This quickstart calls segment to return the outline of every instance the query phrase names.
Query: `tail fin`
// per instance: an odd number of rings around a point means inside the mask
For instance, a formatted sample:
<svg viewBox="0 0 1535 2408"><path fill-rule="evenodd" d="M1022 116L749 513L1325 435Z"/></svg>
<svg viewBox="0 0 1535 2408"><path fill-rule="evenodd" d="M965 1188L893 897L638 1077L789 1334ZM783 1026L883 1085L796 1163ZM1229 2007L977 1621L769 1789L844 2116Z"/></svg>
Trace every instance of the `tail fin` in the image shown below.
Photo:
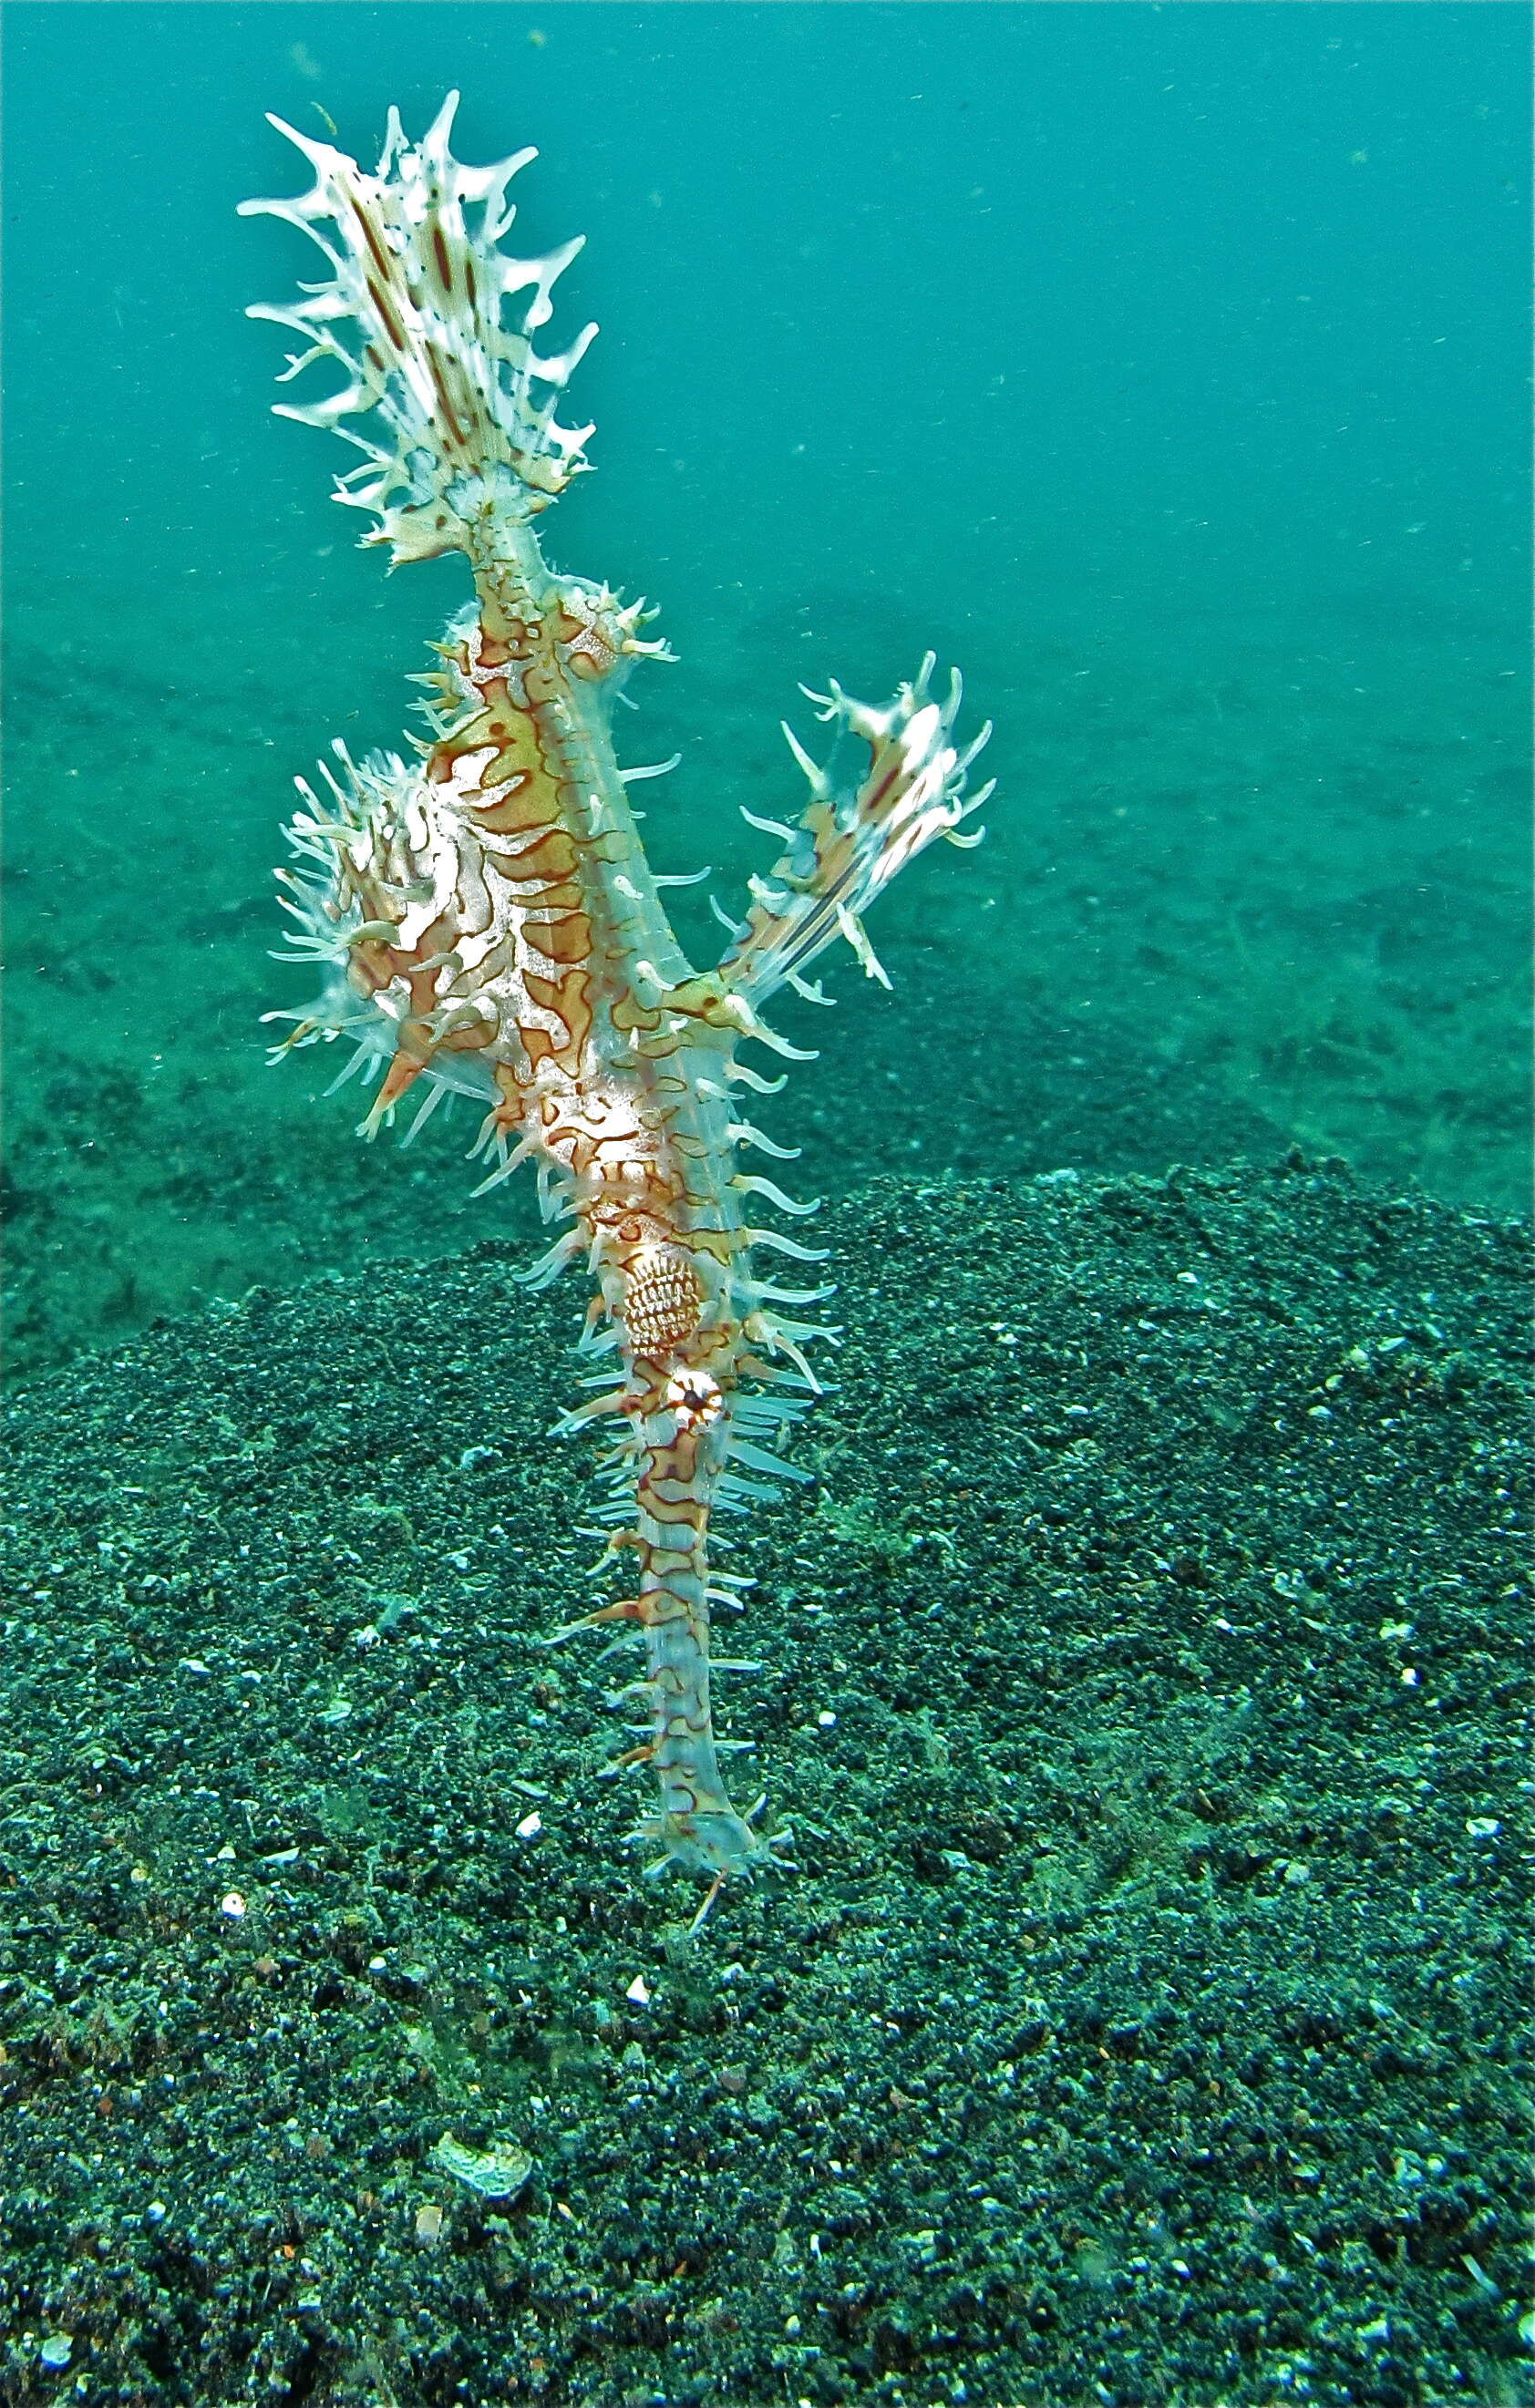
<svg viewBox="0 0 1535 2408"><path fill-rule="evenodd" d="M539 258L517 258L495 248L516 214L504 196L510 178L537 155L531 148L491 166L472 169L452 159L447 147L459 95L452 93L418 147L409 147L394 108L378 170L370 176L341 151L270 119L313 165L315 186L291 200L249 200L239 213L274 215L306 231L324 253L331 273L289 308L256 304L246 314L292 328L310 346L288 361L284 383L321 358L336 361L347 379L337 392L306 406L275 405L279 414L340 433L366 454L365 465L338 480L335 498L374 512L379 523L364 540L390 543L395 563L463 548L466 520L486 497L474 480L531 512L540 509L588 466L581 450L592 430L561 428L552 418L560 393L597 328L590 323L562 355L539 356L531 338L552 315L551 288L584 242L579 236ZM377 439L339 424L376 411ZM471 232L466 206L481 211Z"/></svg>
<svg viewBox="0 0 1535 2408"><path fill-rule="evenodd" d="M856 790L837 792L827 772L812 762L785 724L784 733L810 783L811 798L796 826L762 820L743 810L748 821L785 838L787 847L766 880L751 881L752 909L718 968L724 983L755 1007L786 982L804 992L803 972L839 935L853 946L868 975L888 984L863 928L860 914L906 864L939 836L963 848L980 841L980 832L960 836L958 826L992 794L992 782L967 799L965 773L990 736L989 723L962 752L950 740L962 695L957 671L944 703L929 698L927 688L935 663L929 652L915 681L900 687L895 701L880 710L855 701L834 683L825 697L803 688L823 720L861 738L869 746L868 768Z"/></svg>

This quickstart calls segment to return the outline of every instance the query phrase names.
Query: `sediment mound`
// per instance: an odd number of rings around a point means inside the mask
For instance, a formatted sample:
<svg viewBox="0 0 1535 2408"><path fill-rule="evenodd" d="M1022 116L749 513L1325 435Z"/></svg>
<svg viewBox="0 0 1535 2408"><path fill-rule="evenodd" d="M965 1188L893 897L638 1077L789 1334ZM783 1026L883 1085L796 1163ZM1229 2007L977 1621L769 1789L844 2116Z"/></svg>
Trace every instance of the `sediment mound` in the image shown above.
<svg viewBox="0 0 1535 2408"><path fill-rule="evenodd" d="M575 1392L576 1287L524 1297L510 1248L330 1281L175 1323L24 1391L12 1416L0 1828L1 2400L31 2402L447 2401L1040 2403L1516 2401L1526 2136L1512 2058L1528 2016L1513 1836L1522 1627L1513 1545L1528 1265L1522 1232L1293 1160L1274 1172L871 1186L827 1213L845 1348L796 1450L818 1484L743 1522L729 1569L756 1578L718 1647L762 1669L721 1676L739 1792L794 1828L796 1871L724 1899L691 1938L696 1889L637 1878L630 1776L603 1781L628 1659L540 1641L590 1601L586 1447L544 1434Z"/></svg>

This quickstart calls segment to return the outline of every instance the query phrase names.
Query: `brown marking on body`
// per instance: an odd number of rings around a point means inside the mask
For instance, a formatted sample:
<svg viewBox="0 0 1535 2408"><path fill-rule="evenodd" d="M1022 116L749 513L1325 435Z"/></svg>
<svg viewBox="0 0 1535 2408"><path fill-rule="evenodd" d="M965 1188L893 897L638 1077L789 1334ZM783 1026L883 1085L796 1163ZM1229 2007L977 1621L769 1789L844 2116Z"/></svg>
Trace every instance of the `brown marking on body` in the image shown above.
<svg viewBox="0 0 1535 2408"><path fill-rule="evenodd" d="M506 1135L515 1134L522 1125L525 1111L525 1097L523 1086L512 1065L498 1061L492 1068L492 1076L498 1094L498 1101L493 1109L492 1118L497 1130Z"/></svg>
<svg viewBox="0 0 1535 2408"><path fill-rule="evenodd" d="M557 980L546 981L529 969L524 973L524 983L531 1002L558 1017L568 1032L567 1044L552 1050L573 1077L580 1072L581 1057L593 1027L593 1010L588 996L591 981L589 971L585 967L569 969Z"/></svg>
<svg viewBox="0 0 1535 2408"><path fill-rule="evenodd" d="M540 708L561 698L563 682L557 671L546 663L535 662L528 666L524 678L524 686L530 703Z"/></svg>
<svg viewBox="0 0 1535 2408"><path fill-rule="evenodd" d="M412 1013L420 1018L423 1018L435 1008L436 1000L436 970L407 969L406 978Z"/></svg>
<svg viewBox="0 0 1535 2408"><path fill-rule="evenodd" d="M563 828L553 827L507 865L506 874L519 882L536 878L555 882L568 878L577 866L576 850L571 838Z"/></svg>
<svg viewBox="0 0 1535 2408"><path fill-rule="evenodd" d="M356 992L366 997L387 986L407 958L382 940L370 940L351 947L348 964L348 980Z"/></svg>
<svg viewBox="0 0 1535 2408"><path fill-rule="evenodd" d="M525 783L541 796L545 819L552 824L559 820L557 795L546 762L537 749L514 743L505 746L481 773L481 792L493 796L498 788L511 787L520 790Z"/></svg>
<svg viewBox="0 0 1535 2408"><path fill-rule="evenodd" d="M886 773L865 798L862 807L862 816L870 816L901 773L903 764L898 753Z"/></svg>
<svg viewBox="0 0 1535 2408"><path fill-rule="evenodd" d="M524 1028L517 1023L531 1059L538 1059L533 1052L533 1038L542 1038L542 1049L574 1077L581 1071L581 1054L593 1027L593 1010L587 996L591 986L591 970L567 970L563 978L539 978L537 970L523 970L523 985L528 992L528 1002L539 1006L539 1011L552 1011L568 1032L563 1046L541 1028Z"/></svg>
<svg viewBox="0 0 1535 2408"><path fill-rule="evenodd" d="M519 1021L516 1025L530 1066L530 1075L536 1076L542 1063L558 1061L557 1041L553 1033L538 1025Z"/></svg>
<svg viewBox="0 0 1535 2408"><path fill-rule="evenodd" d="M428 783L438 785L452 784L460 762L475 748L470 740L474 732L470 727L455 733L452 740L440 742L433 748L426 764L425 773Z"/></svg>
<svg viewBox="0 0 1535 2408"><path fill-rule="evenodd" d="M427 341L423 347L427 363L448 433L455 446L464 452L467 447L466 437L458 423L453 405L448 392L441 362L435 343Z"/></svg>
<svg viewBox="0 0 1535 2408"><path fill-rule="evenodd" d="M548 794L541 793L529 773L518 772L518 784L503 783L495 788L497 798L482 804L470 798L475 813L472 828L496 834L522 834L552 827Z"/></svg>
<svg viewBox="0 0 1535 2408"><path fill-rule="evenodd" d="M439 1039L437 1051L479 1051L495 1040L498 1030L494 1023L477 1016L473 1024L466 1024L450 1031Z"/></svg>
<svg viewBox="0 0 1535 2408"><path fill-rule="evenodd" d="M409 350L402 328L386 296L370 278L366 280L368 293L385 330L397 351L403 354Z"/></svg>
<svg viewBox="0 0 1535 2408"><path fill-rule="evenodd" d="M556 623L556 633L565 644L567 663L571 673L586 681L597 680L610 674L619 656L595 620L579 617L567 608L560 610Z"/></svg>
<svg viewBox="0 0 1535 2408"><path fill-rule="evenodd" d="M576 910L549 922L529 920L524 924L527 939L544 957L562 965L584 963L590 959L592 945L592 924L583 911Z"/></svg>
<svg viewBox="0 0 1535 2408"><path fill-rule="evenodd" d="M550 796L547 816L555 816L554 781L537 728L529 716L501 705L490 705L471 721L455 728L451 741L435 749L451 756L493 747L495 756L480 770L481 792L522 781L536 781Z"/></svg>
<svg viewBox="0 0 1535 2408"><path fill-rule="evenodd" d="M494 992L500 982L516 974L516 935L510 931L499 939L478 962L452 974L445 993L458 1000L481 998L500 1006L503 996Z"/></svg>
<svg viewBox="0 0 1535 2408"><path fill-rule="evenodd" d="M653 1031L660 1026L661 1011L642 1005L633 996L621 996L611 1004L610 1016L614 1028L624 1034L634 1030Z"/></svg>
<svg viewBox="0 0 1535 2408"><path fill-rule="evenodd" d="M723 1266L728 1265L734 1254L743 1249L744 1241L739 1230L712 1230L705 1228L694 1228L689 1231L689 1243L696 1251L703 1253Z"/></svg>
<svg viewBox="0 0 1535 2408"><path fill-rule="evenodd" d="M642 1510L667 1528L685 1524L701 1534L707 1521L708 1506L704 1500L685 1495L673 1497L664 1495L655 1479L647 1471L637 1486L637 1498Z"/></svg>
<svg viewBox="0 0 1535 2408"><path fill-rule="evenodd" d="M349 187L343 186L347 202L358 222L368 249L386 283L393 280L394 264L379 240L370 214Z"/></svg>

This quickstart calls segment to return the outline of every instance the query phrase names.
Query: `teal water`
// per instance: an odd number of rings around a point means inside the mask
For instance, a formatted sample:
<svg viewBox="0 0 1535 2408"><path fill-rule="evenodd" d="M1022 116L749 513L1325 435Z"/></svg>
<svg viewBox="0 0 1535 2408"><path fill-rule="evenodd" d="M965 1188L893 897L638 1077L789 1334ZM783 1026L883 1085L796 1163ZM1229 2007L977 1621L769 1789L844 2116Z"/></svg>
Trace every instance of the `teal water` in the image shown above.
<svg viewBox="0 0 1535 2408"><path fill-rule="evenodd" d="M309 272L298 236L234 207L306 180L265 108L371 158L393 100L413 134L460 84L459 154L479 161L536 142L514 240L524 249L586 232L555 327L603 326L571 395L598 468L548 522L555 562L656 598L681 664L638 681L625 759L684 758L645 798L657 867L712 865L727 909L763 849L734 810L781 811L798 787L776 733L802 678L882 697L931 645L996 724L989 843L917 866L872 928L897 993L866 993L852 963L770 1126L832 1190L877 1169L1149 1168L1304 1148L1492 1212L1525 1199L1528 12L1510 7L6 7L11 1361L25 1369L194 1301L391 1251L443 1251L522 1226L508 1191L468 1208L461 1128L366 1155L309 1063L265 1070L256 1015L296 993L277 965L268 878L293 777L338 732L357 749L399 739L411 669L465 589L452 563L385 578L326 498L342 448L266 415L282 340L240 314ZM720 941L695 896L678 913L702 956Z"/></svg>

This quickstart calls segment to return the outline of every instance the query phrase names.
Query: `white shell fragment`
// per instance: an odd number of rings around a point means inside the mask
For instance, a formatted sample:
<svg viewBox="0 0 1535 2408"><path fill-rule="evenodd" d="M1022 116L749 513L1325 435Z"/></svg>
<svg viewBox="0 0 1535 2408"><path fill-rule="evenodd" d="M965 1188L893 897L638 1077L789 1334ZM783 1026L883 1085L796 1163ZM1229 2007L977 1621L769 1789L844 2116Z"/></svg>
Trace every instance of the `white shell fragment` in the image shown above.
<svg viewBox="0 0 1535 2408"><path fill-rule="evenodd" d="M445 2131L432 2152L433 2162L465 2185L490 2198L511 2199L523 2189L533 2169L533 2158L513 2143L498 2143L483 2153L469 2149Z"/></svg>

